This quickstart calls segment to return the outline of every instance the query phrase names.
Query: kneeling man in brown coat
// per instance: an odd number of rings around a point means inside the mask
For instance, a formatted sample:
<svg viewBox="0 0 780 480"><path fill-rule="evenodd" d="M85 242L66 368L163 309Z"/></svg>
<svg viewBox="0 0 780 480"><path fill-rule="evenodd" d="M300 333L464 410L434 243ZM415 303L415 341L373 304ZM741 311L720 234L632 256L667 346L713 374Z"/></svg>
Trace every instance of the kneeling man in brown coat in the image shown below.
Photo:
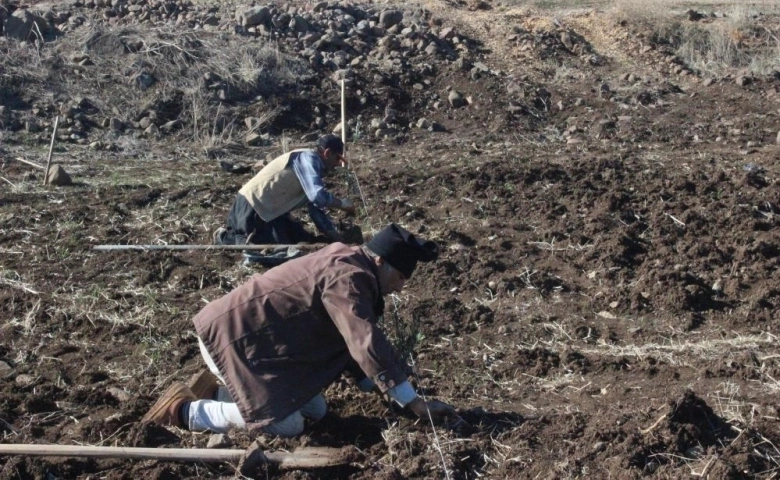
<svg viewBox="0 0 780 480"><path fill-rule="evenodd" d="M419 416L440 420L456 415L452 406L438 401L423 401L406 378L405 365L377 324L384 307L383 296L400 291L413 272L418 261L429 262L438 258L437 244L420 240L401 227L392 223L362 247L337 243L254 276L248 282L209 304L193 318L204 361L225 386L217 388L215 376L201 375L188 385L178 382L170 387L144 417L144 421L177 426L198 431L226 432L232 428L258 429L269 434L293 438L304 430L304 418L320 420L328 409L321 392L345 371L355 374L360 388L366 392L376 388Z"/></svg>

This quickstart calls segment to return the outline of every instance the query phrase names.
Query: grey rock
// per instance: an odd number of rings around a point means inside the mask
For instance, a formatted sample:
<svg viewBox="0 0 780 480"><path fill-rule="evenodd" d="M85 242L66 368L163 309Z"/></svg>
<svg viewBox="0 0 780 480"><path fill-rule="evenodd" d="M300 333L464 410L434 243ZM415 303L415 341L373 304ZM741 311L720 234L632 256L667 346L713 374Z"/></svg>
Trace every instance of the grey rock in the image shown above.
<svg viewBox="0 0 780 480"><path fill-rule="evenodd" d="M382 129L377 129L374 135L378 138L382 138L389 137L393 136L397 134L397 130L395 129L389 128L386 128Z"/></svg>
<svg viewBox="0 0 780 480"><path fill-rule="evenodd" d="M388 29L400 23L403 19L403 12L396 10L386 10L381 12L379 18L379 23L383 28Z"/></svg>
<svg viewBox="0 0 780 480"><path fill-rule="evenodd" d="M354 76L353 70L349 69L340 69L333 72L332 79L337 82L350 79Z"/></svg>
<svg viewBox="0 0 780 480"><path fill-rule="evenodd" d="M455 31L453 27L445 27L439 32L438 37L443 40L451 40L455 35Z"/></svg>
<svg viewBox="0 0 780 480"><path fill-rule="evenodd" d="M0 377L3 377L10 373L13 369L9 364L4 361L0 361Z"/></svg>
<svg viewBox="0 0 780 480"><path fill-rule="evenodd" d="M291 15L284 13L273 17L272 22L273 26L278 29L282 29L289 26L291 19Z"/></svg>
<svg viewBox="0 0 780 480"><path fill-rule="evenodd" d="M269 8L264 6L263 7L257 6L237 12L237 20L239 24L246 28L266 23L271 20L271 13Z"/></svg>
<svg viewBox="0 0 780 480"><path fill-rule="evenodd" d="M570 51L572 51L574 47L574 43L569 33L567 32L562 32L560 36L561 43L565 46L564 47Z"/></svg>
<svg viewBox="0 0 780 480"><path fill-rule="evenodd" d="M362 37L366 37L372 35L372 30L371 26L369 22L365 20L361 20L356 24L355 29L355 33Z"/></svg>
<svg viewBox="0 0 780 480"><path fill-rule="evenodd" d="M5 37L12 38L21 41L26 41L35 38L39 34L43 35L49 30L48 23L40 16L36 15L25 9L19 9L6 19L4 26Z"/></svg>
<svg viewBox="0 0 780 480"><path fill-rule="evenodd" d="M245 137L245 141L246 145L251 146L258 146L263 144L264 142L263 138L260 134L254 133L250 133Z"/></svg>
<svg viewBox="0 0 780 480"><path fill-rule="evenodd" d="M467 59L463 57L459 57L454 63L455 67L461 70L469 70L473 67L472 66L471 62Z"/></svg>
<svg viewBox="0 0 780 480"><path fill-rule="evenodd" d="M307 32L310 28L309 23L302 17L296 14L290 21L288 27L292 30L299 33L303 33Z"/></svg>
<svg viewBox="0 0 780 480"><path fill-rule="evenodd" d="M41 128L37 121L33 119L32 119L25 122L25 130L30 133L34 133L38 132L42 129Z"/></svg>
<svg viewBox="0 0 780 480"><path fill-rule="evenodd" d="M101 32L96 32L87 39L84 46L86 50L107 56L120 55L130 52L125 43L116 34Z"/></svg>
<svg viewBox="0 0 780 480"><path fill-rule="evenodd" d="M146 90L155 84L157 81L156 77L152 74L144 71L137 74L134 79L135 85L141 90Z"/></svg>
<svg viewBox="0 0 780 480"><path fill-rule="evenodd" d="M123 389L117 387L108 388L107 392L115 398L121 403L125 403L131 400L131 395Z"/></svg>
<svg viewBox="0 0 780 480"><path fill-rule="evenodd" d="M230 439L227 435L223 434L211 434L207 444L207 448L213 449L231 447L232 443Z"/></svg>
<svg viewBox="0 0 780 480"><path fill-rule="evenodd" d="M331 129L331 133L338 135L342 135L341 134L343 127L343 126L341 122L339 122ZM349 135L350 128L348 124L346 127L347 130L346 135Z"/></svg>
<svg viewBox="0 0 780 480"><path fill-rule="evenodd" d="M124 130L125 126L123 122L119 119L115 117L112 117L109 121L109 126L112 130L116 132L120 132Z"/></svg>
<svg viewBox="0 0 780 480"><path fill-rule="evenodd" d="M46 183L57 186L63 186L72 185L72 180L68 173L59 165L54 165L50 166L46 176Z"/></svg>
<svg viewBox="0 0 780 480"><path fill-rule="evenodd" d="M22 374L18 376L17 376L15 380L15 383L21 386L28 386L32 384L36 380L30 375L26 374Z"/></svg>
<svg viewBox="0 0 780 480"><path fill-rule="evenodd" d="M525 107L514 102L510 102L506 110L513 114L518 113L522 113L526 111Z"/></svg>
<svg viewBox="0 0 780 480"><path fill-rule="evenodd" d="M445 132L446 128L441 124L437 122L431 122L427 129L432 132Z"/></svg>
<svg viewBox="0 0 780 480"><path fill-rule="evenodd" d="M448 95L448 100L450 104L453 108L459 108L465 106L467 102L460 93L454 90L451 90Z"/></svg>

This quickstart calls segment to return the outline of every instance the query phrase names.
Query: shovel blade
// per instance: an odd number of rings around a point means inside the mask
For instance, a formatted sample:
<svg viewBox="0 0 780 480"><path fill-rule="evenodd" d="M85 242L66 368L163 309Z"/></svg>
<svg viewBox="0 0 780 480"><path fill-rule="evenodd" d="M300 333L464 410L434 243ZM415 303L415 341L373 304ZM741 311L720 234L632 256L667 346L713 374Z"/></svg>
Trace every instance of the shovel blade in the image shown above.
<svg viewBox="0 0 780 480"><path fill-rule="evenodd" d="M350 448L312 447L302 447L295 449L292 453L282 452L266 452L265 454L271 463L276 463L282 468L313 468L343 465L348 464L356 460L356 453L354 449Z"/></svg>
<svg viewBox="0 0 780 480"><path fill-rule="evenodd" d="M336 448L328 447L300 447L291 452L275 451L264 451L256 441L247 451L239 466L240 474L248 476L262 464L269 463L278 465L282 469L299 469L318 468L345 465L357 461L359 454L353 447Z"/></svg>

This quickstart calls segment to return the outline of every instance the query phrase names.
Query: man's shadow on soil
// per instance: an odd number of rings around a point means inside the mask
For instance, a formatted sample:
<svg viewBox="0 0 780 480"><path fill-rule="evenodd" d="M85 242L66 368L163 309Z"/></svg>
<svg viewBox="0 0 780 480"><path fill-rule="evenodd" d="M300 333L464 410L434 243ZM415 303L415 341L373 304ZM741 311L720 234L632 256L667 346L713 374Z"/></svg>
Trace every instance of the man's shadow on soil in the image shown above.
<svg viewBox="0 0 780 480"><path fill-rule="evenodd" d="M382 433L388 426L388 419L380 416L353 415L342 417L329 412L324 418L309 428L309 436L317 445L332 446L354 445L360 448L366 448L384 441ZM459 410L457 414L461 420L449 420L435 426L452 432L456 437L465 438L485 433L493 435L515 428L529 419L518 413L512 412L489 412L479 407L466 410ZM415 415L395 409L396 418L405 418L412 422L416 420ZM431 428L427 421L419 424L419 428Z"/></svg>
<svg viewBox="0 0 780 480"><path fill-rule="evenodd" d="M329 412L323 419L312 425L309 431L309 436L317 445L331 446L354 445L359 448L363 448L383 442L382 431L387 425L385 418L360 415L353 415L342 417Z"/></svg>

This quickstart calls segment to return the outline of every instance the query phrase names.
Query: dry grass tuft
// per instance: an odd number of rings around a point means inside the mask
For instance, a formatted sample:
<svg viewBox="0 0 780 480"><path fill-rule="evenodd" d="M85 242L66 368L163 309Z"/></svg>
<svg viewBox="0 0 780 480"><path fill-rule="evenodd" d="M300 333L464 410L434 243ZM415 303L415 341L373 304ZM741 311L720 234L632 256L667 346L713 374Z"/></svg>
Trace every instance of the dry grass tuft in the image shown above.
<svg viewBox="0 0 780 480"><path fill-rule="evenodd" d="M686 12L690 5L671 0L657 0L649 2L637 0L624 0L614 3L611 13L615 21L632 26L644 33L651 43L671 48L686 65L703 74L721 76L737 72L765 75L780 68L780 32L776 26L763 21L765 12L778 13L778 5L758 2L703 6L696 10L706 17L699 21L690 21Z"/></svg>
<svg viewBox="0 0 780 480"><path fill-rule="evenodd" d="M162 27L145 30L105 25L98 22L86 22L82 27L54 42L39 45L0 38L0 103L13 107L33 99L41 105L67 103L76 98L86 98L105 118L116 117L128 124L150 115L158 127L173 120L180 122L181 131L206 151L235 144L239 130L243 130L241 116L252 116L261 119L255 130L273 123L280 112L278 108L265 104L264 98L295 86L313 74L307 62L284 54L275 42L231 37L215 33L182 31L172 27ZM86 53L91 64L78 64ZM118 140L109 132L105 132L111 141Z"/></svg>

